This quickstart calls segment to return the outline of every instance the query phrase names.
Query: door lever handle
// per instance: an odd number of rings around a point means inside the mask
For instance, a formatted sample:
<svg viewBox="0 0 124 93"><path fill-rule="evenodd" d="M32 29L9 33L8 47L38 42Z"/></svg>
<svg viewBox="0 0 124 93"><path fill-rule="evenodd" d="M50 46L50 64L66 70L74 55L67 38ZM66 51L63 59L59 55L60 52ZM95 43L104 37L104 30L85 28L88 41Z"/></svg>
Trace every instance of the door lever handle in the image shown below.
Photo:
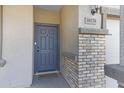
<svg viewBox="0 0 124 93"><path fill-rule="evenodd" d="M34 42L34 45L37 45L37 42Z"/></svg>

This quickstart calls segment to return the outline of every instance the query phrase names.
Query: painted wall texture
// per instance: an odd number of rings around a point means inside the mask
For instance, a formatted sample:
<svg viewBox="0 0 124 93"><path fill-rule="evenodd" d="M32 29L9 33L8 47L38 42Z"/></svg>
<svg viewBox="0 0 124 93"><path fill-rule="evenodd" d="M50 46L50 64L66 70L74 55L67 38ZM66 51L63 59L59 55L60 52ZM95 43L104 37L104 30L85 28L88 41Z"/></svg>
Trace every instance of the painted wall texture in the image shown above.
<svg viewBox="0 0 124 93"><path fill-rule="evenodd" d="M61 37L62 43L61 41L62 51L64 52L68 52L76 54L78 53L78 6L74 5L70 6L64 6L61 11L61 31L60 35L61 33Z"/></svg>
<svg viewBox="0 0 124 93"><path fill-rule="evenodd" d="M113 16L109 16L107 17L106 26L109 31L109 35L110 33L111 35L106 36L106 64L119 64L120 62L120 21L119 17ZM107 76L106 77L106 87L109 88L117 88L118 86L117 80L111 78ZM106 5L103 7L108 7L113 8L120 9L120 8L119 4L118 6L112 5L114 6Z"/></svg>
<svg viewBox="0 0 124 93"><path fill-rule="evenodd" d="M106 37L106 58L107 64L119 64L120 60L120 20L115 20L107 19L107 25L106 23L107 27L108 31L109 29L109 34L112 34L107 36ZM115 42L112 42L113 41Z"/></svg>
<svg viewBox="0 0 124 93"><path fill-rule="evenodd" d="M121 49L120 54L120 64L123 65L124 65L124 25L123 27L124 23L124 6L121 6L120 12L121 10L120 20L121 18L120 25L120 51Z"/></svg>
<svg viewBox="0 0 124 93"><path fill-rule="evenodd" d="M47 10L40 8L34 8L34 22L44 23L55 24L60 24L60 15L59 11L53 11Z"/></svg>
<svg viewBox="0 0 124 93"><path fill-rule="evenodd" d="M0 60L2 57L2 47L1 49L2 45L1 47L2 43L2 37L1 39L2 31L2 6L0 6Z"/></svg>
<svg viewBox="0 0 124 93"><path fill-rule="evenodd" d="M118 5L102 5L100 6L107 7L113 8L120 9L120 6Z"/></svg>
<svg viewBox="0 0 124 93"><path fill-rule="evenodd" d="M116 19L117 20L113 19L107 19L107 21L105 22L107 22L106 26L109 31L109 35L110 33L111 35L106 36L106 64L119 64L120 62L120 21ZM106 76L106 87L111 88L117 88L118 86L118 85L117 81L111 78Z"/></svg>
<svg viewBox="0 0 124 93"><path fill-rule="evenodd" d="M0 87L29 87L32 82L32 66L33 60L32 62L33 54L33 6L3 6L3 57L7 62L7 63L4 68L0 68Z"/></svg>

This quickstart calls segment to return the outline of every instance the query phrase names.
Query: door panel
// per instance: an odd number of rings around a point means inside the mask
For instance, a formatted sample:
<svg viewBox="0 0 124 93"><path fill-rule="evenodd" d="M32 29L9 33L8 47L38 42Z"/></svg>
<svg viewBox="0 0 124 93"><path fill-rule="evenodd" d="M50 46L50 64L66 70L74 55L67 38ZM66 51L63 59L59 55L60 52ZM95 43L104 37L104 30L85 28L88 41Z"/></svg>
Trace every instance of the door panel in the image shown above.
<svg viewBox="0 0 124 93"><path fill-rule="evenodd" d="M48 71L57 70L58 66L57 68L58 64L58 59L57 61L58 57L57 52L58 48L58 44L57 41L58 43L57 39L58 41L57 36L57 27L55 26L48 26L36 25L35 28L35 42L37 42L35 46L35 73L38 72Z"/></svg>

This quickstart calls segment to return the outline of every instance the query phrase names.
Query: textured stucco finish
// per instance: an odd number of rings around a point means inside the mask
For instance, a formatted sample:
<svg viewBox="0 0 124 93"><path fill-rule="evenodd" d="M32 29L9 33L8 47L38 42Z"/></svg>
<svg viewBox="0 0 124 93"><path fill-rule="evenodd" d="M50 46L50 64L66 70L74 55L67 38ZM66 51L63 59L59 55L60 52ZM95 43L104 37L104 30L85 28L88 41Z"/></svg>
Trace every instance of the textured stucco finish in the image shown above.
<svg viewBox="0 0 124 93"><path fill-rule="evenodd" d="M2 59L2 6L0 6L0 59Z"/></svg>
<svg viewBox="0 0 124 93"><path fill-rule="evenodd" d="M7 64L2 68L0 68L0 87L28 87L31 85L32 81L32 76L33 72L32 67L33 59L33 6L12 6L5 5L4 7L3 5L3 50L3 60L4 58L7 62Z"/></svg>
<svg viewBox="0 0 124 93"><path fill-rule="evenodd" d="M108 7L103 7L102 5L101 12L101 13L109 15L118 16L120 16L120 9L114 8L110 7L112 8Z"/></svg>
<svg viewBox="0 0 124 93"><path fill-rule="evenodd" d="M67 6L63 6L63 8L61 10L61 23L60 27L61 31L60 33L61 37L60 36L61 40L61 46L62 52L67 52L75 54L78 54L78 6L76 5L71 5L73 6L68 5Z"/></svg>
<svg viewBox="0 0 124 93"><path fill-rule="evenodd" d="M39 23L41 23L46 24L44 23L49 24L60 24L60 12L58 11L54 11L46 10L42 8L40 8L34 7L34 22Z"/></svg>
<svg viewBox="0 0 124 93"><path fill-rule="evenodd" d="M120 22L120 64L123 65L124 65L124 6L121 6L121 11L120 9L121 13L120 18L121 19Z"/></svg>

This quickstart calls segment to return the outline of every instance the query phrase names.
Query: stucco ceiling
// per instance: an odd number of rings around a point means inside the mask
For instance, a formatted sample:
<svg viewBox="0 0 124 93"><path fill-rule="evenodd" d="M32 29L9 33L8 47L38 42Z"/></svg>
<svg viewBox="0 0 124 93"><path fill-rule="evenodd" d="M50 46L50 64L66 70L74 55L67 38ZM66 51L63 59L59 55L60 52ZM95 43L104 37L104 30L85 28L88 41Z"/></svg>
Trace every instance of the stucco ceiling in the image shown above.
<svg viewBox="0 0 124 93"><path fill-rule="evenodd" d="M40 8L53 11L59 11L62 7L62 5L34 5L34 7L39 8Z"/></svg>

